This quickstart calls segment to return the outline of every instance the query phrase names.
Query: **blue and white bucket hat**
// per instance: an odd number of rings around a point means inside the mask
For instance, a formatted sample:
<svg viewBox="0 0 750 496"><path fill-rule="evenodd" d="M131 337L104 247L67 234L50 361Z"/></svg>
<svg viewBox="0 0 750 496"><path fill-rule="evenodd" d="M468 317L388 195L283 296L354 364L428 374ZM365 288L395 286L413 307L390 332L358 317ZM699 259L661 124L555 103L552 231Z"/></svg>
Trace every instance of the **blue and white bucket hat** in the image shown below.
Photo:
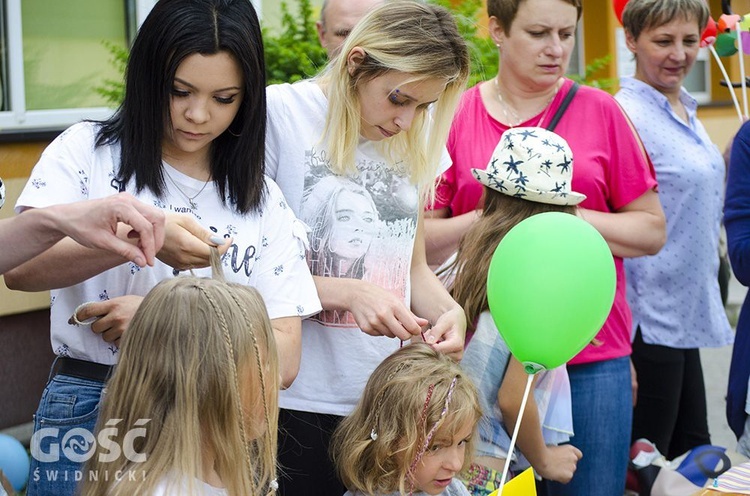
<svg viewBox="0 0 750 496"><path fill-rule="evenodd" d="M567 142L557 134L541 127L516 127L506 131L495 149L485 170L475 168L471 169L473 175L481 184L504 194L536 202L559 205L576 205L587 197L571 190L573 159L573 154Z"/></svg>

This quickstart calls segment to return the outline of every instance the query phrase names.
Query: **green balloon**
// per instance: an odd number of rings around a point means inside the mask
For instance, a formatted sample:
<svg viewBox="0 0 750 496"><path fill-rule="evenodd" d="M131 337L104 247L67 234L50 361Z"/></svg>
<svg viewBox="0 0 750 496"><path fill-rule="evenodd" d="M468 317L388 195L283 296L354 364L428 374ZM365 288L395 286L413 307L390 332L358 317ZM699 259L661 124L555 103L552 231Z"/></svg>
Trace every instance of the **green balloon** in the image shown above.
<svg viewBox="0 0 750 496"><path fill-rule="evenodd" d="M615 297L616 277L613 256L606 242L594 227L574 215L558 212L550 212L535 215L523 221L510 230L499 244L493 255L488 273L487 292L490 312L499 331L515 358L524 365L527 373L531 374L543 369L552 369L566 363L587 345L597 334L610 312Z"/></svg>

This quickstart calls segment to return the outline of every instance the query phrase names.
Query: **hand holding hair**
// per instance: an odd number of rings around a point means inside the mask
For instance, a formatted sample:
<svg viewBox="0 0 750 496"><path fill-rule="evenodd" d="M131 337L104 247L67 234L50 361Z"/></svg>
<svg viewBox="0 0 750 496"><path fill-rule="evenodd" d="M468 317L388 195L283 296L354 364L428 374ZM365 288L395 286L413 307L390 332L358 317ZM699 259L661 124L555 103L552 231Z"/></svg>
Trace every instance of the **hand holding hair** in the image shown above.
<svg viewBox="0 0 750 496"><path fill-rule="evenodd" d="M222 238L199 224L193 217L187 214L170 214L166 215L165 241L157 256L161 261L179 270L183 270L206 267L210 266L210 247L217 247L220 255L226 253L232 242L232 238Z"/></svg>

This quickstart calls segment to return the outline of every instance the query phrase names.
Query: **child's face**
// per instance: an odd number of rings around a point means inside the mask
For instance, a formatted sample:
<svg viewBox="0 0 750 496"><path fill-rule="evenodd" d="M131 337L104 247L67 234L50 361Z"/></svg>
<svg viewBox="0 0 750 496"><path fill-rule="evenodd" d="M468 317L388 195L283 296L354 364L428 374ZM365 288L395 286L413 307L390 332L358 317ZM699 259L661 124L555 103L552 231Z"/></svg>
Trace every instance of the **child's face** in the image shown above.
<svg viewBox="0 0 750 496"><path fill-rule="evenodd" d="M414 473L414 483L415 489L431 495L438 495L442 493L461 469L464 463L466 444L473 432L473 425L470 424L459 429L451 440L445 428L438 430L432 443L418 463Z"/></svg>

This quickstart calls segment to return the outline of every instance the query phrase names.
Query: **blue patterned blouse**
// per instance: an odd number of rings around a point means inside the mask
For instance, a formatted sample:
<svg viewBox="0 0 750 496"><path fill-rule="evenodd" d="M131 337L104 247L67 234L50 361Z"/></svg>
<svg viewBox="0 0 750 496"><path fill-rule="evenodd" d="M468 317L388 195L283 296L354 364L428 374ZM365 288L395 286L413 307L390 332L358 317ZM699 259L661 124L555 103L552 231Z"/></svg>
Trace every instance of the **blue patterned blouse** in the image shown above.
<svg viewBox="0 0 750 496"><path fill-rule="evenodd" d="M645 343L681 348L720 347L732 343L733 335L722 304L718 284L718 241L724 194L725 165L721 154L696 116L697 102L682 88L680 98L688 114L687 123L674 113L665 95L643 82L629 77L620 79L621 88L616 97L634 124L654 165L659 186L659 195L667 220L667 243L657 255L626 259L627 297L633 313L633 330L640 326Z"/></svg>

